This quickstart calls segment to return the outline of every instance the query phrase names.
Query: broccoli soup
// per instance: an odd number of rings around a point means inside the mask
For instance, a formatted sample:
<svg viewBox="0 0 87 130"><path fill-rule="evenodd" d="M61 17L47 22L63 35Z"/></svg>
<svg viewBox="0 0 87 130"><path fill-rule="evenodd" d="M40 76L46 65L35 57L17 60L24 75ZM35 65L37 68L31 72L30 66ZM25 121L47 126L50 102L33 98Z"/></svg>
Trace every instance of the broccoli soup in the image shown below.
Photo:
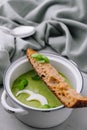
<svg viewBox="0 0 87 130"><path fill-rule="evenodd" d="M18 77L14 82L12 86L12 89L11 89L14 96L21 102L29 106L39 108L44 108L42 109L46 108L49 109L47 108L52 108L57 107L61 105L61 103L57 98L48 88L40 78L35 72L34 70L31 70L26 73ZM66 78L63 76L67 82L68 82Z"/></svg>

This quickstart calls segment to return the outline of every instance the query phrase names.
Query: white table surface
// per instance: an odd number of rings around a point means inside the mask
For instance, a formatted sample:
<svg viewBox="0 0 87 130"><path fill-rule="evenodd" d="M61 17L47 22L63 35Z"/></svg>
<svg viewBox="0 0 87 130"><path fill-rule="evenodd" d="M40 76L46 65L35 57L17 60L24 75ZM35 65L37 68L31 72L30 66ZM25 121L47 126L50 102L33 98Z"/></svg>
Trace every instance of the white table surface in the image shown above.
<svg viewBox="0 0 87 130"><path fill-rule="evenodd" d="M52 128L42 129L40 130L87 130L87 108L81 108L77 109L74 109L72 113L66 121L60 125ZM1 104L1 101L0 103L0 130L38 130L38 129L30 127L26 125L21 122L13 115L6 112L3 108ZM82 94L85 94L83 95L87 96L87 75L85 74L83 74L84 80L84 84ZM0 90L0 98L3 91L3 87L1 87Z"/></svg>

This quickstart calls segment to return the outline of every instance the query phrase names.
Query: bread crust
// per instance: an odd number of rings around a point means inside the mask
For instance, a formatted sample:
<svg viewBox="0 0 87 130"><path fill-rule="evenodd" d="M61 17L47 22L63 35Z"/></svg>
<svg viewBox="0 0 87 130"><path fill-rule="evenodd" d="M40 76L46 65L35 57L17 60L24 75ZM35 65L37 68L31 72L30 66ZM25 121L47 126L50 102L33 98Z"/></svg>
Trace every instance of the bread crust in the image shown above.
<svg viewBox="0 0 87 130"><path fill-rule="evenodd" d="M76 90L70 87L70 86L58 72L50 63L40 63L34 58L32 58L32 54L39 53L30 48L28 48L26 52L26 55L29 61L36 72L41 78L47 86L64 105L69 108L74 108L87 107L87 98L83 96L82 96L76 92Z"/></svg>

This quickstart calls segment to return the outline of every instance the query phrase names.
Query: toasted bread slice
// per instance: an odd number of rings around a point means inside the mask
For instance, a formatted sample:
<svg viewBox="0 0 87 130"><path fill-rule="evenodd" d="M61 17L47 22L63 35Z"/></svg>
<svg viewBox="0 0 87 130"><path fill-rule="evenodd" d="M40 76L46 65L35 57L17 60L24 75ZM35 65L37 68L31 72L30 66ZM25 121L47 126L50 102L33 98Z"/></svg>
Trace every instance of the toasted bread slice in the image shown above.
<svg viewBox="0 0 87 130"><path fill-rule="evenodd" d="M51 64L46 62L44 63L39 63L37 59L32 57L32 54L36 54L34 53L38 54L39 53L31 49L27 49L26 54L29 61L30 62L34 69L41 78L45 83L47 86L56 96L62 103L63 104L67 107L70 108L87 107L87 98L83 96L82 96L75 91L76 90L70 87L70 86L58 72Z"/></svg>

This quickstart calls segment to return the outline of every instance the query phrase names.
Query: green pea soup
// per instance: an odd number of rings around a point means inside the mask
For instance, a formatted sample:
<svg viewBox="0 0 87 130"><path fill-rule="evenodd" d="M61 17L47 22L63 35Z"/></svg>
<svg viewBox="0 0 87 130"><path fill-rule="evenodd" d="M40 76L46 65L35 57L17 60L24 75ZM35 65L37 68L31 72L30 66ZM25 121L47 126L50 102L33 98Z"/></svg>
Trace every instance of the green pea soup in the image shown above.
<svg viewBox="0 0 87 130"><path fill-rule="evenodd" d="M44 108L42 109L46 108L49 109L47 108L52 108L57 107L63 104L61 104L61 103L55 95L50 91L46 85L37 75L34 70L32 70L28 71L29 72L23 74L16 79L13 83L11 90L13 94L17 99L18 100L24 104L32 107L39 108ZM26 89L32 91L35 93L40 94L46 98L48 103L48 104L44 105L40 105L42 104L37 100L34 100L28 101L25 99L29 97L29 94L23 93L22 93L17 96L16 95L19 90L20 92L21 87L19 87L19 83L22 79L24 80L25 78L25 81L24 81L26 85L23 87L21 88ZM70 84L66 77L62 74L60 73L65 79L67 83L68 82ZM25 82L26 81L28 82Z"/></svg>

